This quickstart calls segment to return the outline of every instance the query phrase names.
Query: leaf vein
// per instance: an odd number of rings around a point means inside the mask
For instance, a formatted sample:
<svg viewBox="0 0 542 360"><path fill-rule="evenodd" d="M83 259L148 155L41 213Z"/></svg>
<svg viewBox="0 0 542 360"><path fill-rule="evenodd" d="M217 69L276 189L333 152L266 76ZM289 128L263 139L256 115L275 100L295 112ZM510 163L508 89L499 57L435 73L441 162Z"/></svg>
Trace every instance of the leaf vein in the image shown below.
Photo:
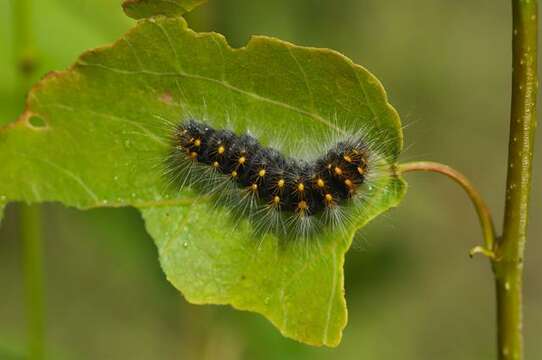
<svg viewBox="0 0 542 360"><path fill-rule="evenodd" d="M154 24L160 29L166 39L169 46L174 56L175 60L175 64L178 69L179 73L181 70L181 63L176 50L171 39L170 35L161 23L153 22L152 23Z"/></svg>
<svg viewBox="0 0 542 360"><path fill-rule="evenodd" d="M301 73L303 77L305 86L306 86L308 92L311 100L311 107L314 112L316 112L315 100L312 91L311 87L309 86L308 77L301 64L293 52L291 47L288 47L288 50L289 54L293 59L297 65L299 70Z"/></svg>
<svg viewBox="0 0 542 360"><path fill-rule="evenodd" d="M50 103L46 105L41 105L44 107L57 107L71 112L82 111L86 111L87 113L102 117L107 118L114 121L123 122L129 124L134 127L140 130L148 137L161 145L168 145L164 140L157 135L139 123L133 120L115 115L104 113L93 110L77 110L72 107L63 104L57 103Z"/></svg>
<svg viewBox="0 0 542 360"><path fill-rule="evenodd" d="M44 158L45 159L35 158L39 161L48 165L64 174L68 177L75 181L94 201L98 202L99 200L97 194L93 192L91 188L84 182L82 178L81 178L71 171L49 160Z"/></svg>
<svg viewBox="0 0 542 360"><path fill-rule="evenodd" d="M132 41L129 41L127 37L126 37L121 38L125 41L130 48L141 70L145 69L144 68L144 66L138 54L136 49L131 42Z"/></svg>
<svg viewBox="0 0 542 360"><path fill-rule="evenodd" d="M366 86L363 81L362 82L357 71L353 68L352 69L353 71L357 81L364 96L365 100L366 103L373 116L373 120L378 124L380 125L380 120L373 106L372 102L369 97L366 87Z"/></svg>
<svg viewBox="0 0 542 360"><path fill-rule="evenodd" d="M325 119L318 114L301 109L298 107L276 100L239 88L224 81L200 75L185 73L187 72L158 72L145 70L137 71L132 71L120 69L100 64L88 63L81 60L77 63L82 66L97 67L110 71L126 75L143 74L155 76L177 76L184 77L211 82L255 99L261 101L265 102L293 111L311 118L341 133L344 133L344 131L328 120Z"/></svg>

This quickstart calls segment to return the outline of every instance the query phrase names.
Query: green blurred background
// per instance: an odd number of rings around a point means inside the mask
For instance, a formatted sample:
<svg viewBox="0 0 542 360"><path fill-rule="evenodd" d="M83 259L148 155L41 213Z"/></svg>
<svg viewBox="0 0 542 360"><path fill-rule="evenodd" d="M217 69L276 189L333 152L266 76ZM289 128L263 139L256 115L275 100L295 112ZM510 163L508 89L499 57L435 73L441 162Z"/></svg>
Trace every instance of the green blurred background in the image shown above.
<svg viewBox="0 0 542 360"><path fill-rule="evenodd" d="M487 359L495 359L495 304L491 272L484 258L468 259L467 250L482 241L475 214L462 190L445 178L429 174L408 174L410 189L402 205L376 220L360 233L347 257L345 286L350 319L342 343L337 349L314 348L286 339L261 316L220 306L190 306L166 280L159 266L156 249L146 232L139 214L133 209L100 209L82 212L55 204L43 205L46 296L47 353L51 359ZM271 35L302 45L334 48L371 70L384 84L405 125L406 149L401 160L438 160L462 170L481 190L501 227L506 165L510 82L511 19L509 1L381 0L213 0L187 16L191 27L201 31L213 30L224 34L233 46L243 46L251 34ZM109 44L134 24L122 12L119 0L32 0L32 32L39 64L36 79L50 70L67 68L84 49ZM26 336L17 205L9 205L0 232L0 359L24 358ZM527 360L542 358L542 241L542 188L541 135L539 130L525 275L525 324ZM24 89L17 81L13 37L12 1L0 0L0 124L14 120L23 107Z"/></svg>

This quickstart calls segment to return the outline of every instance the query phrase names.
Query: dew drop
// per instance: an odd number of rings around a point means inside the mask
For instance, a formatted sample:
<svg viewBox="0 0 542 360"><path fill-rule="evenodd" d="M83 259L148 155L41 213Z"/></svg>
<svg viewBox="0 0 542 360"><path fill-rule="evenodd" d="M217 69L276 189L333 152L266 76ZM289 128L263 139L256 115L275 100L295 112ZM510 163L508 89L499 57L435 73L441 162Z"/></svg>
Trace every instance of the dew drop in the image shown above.
<svg viewBox="0 0 542 360"><path fill-rule="evenodd" d="M0 198L0 200L4 201L8 198L4 195L1 195Z"/></svg>
<svg viewBox="0 0 542 360"><path fill-rule="evenodd" d="M113 179L114 181L118 181L119 178L116 174Z"/></svg>
<svg viewBox="0 0 542 360"><path fill-rule="evenodd" d="M188 242L184 242L183 245L184 248L188 248Z"/></svg>
<svg viewBox="0 0 542 360"><path fill-rule="evenodd" d="M264 304L267 305L270 303L270 297L266 297L264 300Z"/></svg>

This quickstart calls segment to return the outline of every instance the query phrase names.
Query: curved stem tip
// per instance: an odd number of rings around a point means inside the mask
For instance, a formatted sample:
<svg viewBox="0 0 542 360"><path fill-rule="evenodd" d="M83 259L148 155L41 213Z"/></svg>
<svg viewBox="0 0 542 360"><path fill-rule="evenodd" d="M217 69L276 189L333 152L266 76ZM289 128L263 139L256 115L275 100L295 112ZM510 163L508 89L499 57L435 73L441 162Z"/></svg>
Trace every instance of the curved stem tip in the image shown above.
<svg viewBox="0 0 542 360"><path fill-rule="evenodd" d="M416 171L433 172L445 175L453 180L463 188L472 202L478 215L484 238L484 247L478 246L474 247L470 252L471 256L477 253L483 254L492 259L495 257L493 252L495 241L495 230L491 214L481 195L469 180L460 172L446 165L437 162L421 161L411 162L398 165L397 169L399 173L403 173Z"/></svg>

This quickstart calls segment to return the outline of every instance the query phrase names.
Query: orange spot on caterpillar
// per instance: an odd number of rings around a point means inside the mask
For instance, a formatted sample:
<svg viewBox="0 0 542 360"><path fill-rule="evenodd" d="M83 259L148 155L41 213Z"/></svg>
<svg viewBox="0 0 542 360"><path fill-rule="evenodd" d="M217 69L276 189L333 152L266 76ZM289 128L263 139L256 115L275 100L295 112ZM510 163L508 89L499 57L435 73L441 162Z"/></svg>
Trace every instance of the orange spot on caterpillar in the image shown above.
<svg viewBox="0 0 542 360"><path fill-rule="evenodd" d="M316 185L321 188L324 188L325 184L324 180L323 180L320 178L318 178L316 182Z"/></svg>
<svg viewBox="0 0 542 360"><path fill-rule="evenodd" d="M308 209L308 205L306 201L300 201L297 206L297 207L300 211L304 211Z"/></svg>
<svg viewBox="0 0 542 360"><path fill-rule="evenodd" d="M265 169L261 169L260 171L259 169L258 176L260 177L264 177L266 173L266 170Z"/></svg>
<svg viewBox="0 0 542 360"><path fill-rule="evenodd" d="M219 167L219 163L216 161L215 160L212 164L212 165L214 168L218 168Z"/></svg>
<svg viewBox="0 0 542 360"><path fill-rule="evenodd" d="M343 172L341 168L336 166L334 169L335 174L339 176L340 176L344 173Z"/></svg>
<svg viewBox="0 0 542 360"><path fill-rule="evenodd" d="M199 147L201 144L201 140L199 139L195 139L194 142L194 146Z"/></svg>
<svg viewBox="0 0 542 360"><path fill-rule="evenodd" d="M347 155L343 155L343 159L347 162L350 163L352 162L352 158L351 157Z"/></svg>
<svg viewBox="0 0 542 360"><path fill-rule="evenodd" d="M196 152L190 152L190 158L192 159L196 159L198 155L198 153Z"/></svg>
<svg viewBox="0 0 542 360"><path fill-rule="evenodd" d="M236 178L238 175L237 170L236 172L235 170L231 172L231 176L232 178Z"/></svg>
<svg viewBox="0 0 542 360"><path fill-rule="evenodd" d="M273 201L274 204L276 205L280 204L280 200L281 200L279 196L274 196Z"/></svg>
<svg viewBox="0 0 542 360"><path fill-rule="evenodd" d="M221 145L221 146L218 147L217 152L217 153L221 155L222 154L225 152L225 147Z"/></svg>
<svg viewBox="0 0 542 360"><path fill-rule="evenodd" d="M253 183L250 187L251 191L252 191L254 192L258 190L258 185L255 183Z"/></svg>
<svg viewBox="0 0 542 360"><path fill-rule="evenodd" d="M297 186L297 190L300 192L303 192L305 188L304 184L303 183L299 183Z"/></svg>
<svg viewBox="0 0 542 360"><path fill-rule="evenodd" d="M277 183L277 187L280 189L284 187L285 185L285 181L283 179L279 179Z"/></svg>
<svg viewBox="0 0 542 360"><path fill-rule="evenodd" d="M346 179L344 182L347 187L352 188L353 186L353 184L351 180L350 179Z"/></svg>
<svg viewBox="0 0 542 360"><path fill-rule="evenodd" d="M245 156L241 156L238 160L238 162L241 166L242 165L246 162L246 158Z"/></svg>
<svg viewBox="0 0 542 360"><path fill-rule="evenodd" d="M325 200L326 204L330 204L333 200L333 196L331 194L327 193L325 195Z"/></svg>

